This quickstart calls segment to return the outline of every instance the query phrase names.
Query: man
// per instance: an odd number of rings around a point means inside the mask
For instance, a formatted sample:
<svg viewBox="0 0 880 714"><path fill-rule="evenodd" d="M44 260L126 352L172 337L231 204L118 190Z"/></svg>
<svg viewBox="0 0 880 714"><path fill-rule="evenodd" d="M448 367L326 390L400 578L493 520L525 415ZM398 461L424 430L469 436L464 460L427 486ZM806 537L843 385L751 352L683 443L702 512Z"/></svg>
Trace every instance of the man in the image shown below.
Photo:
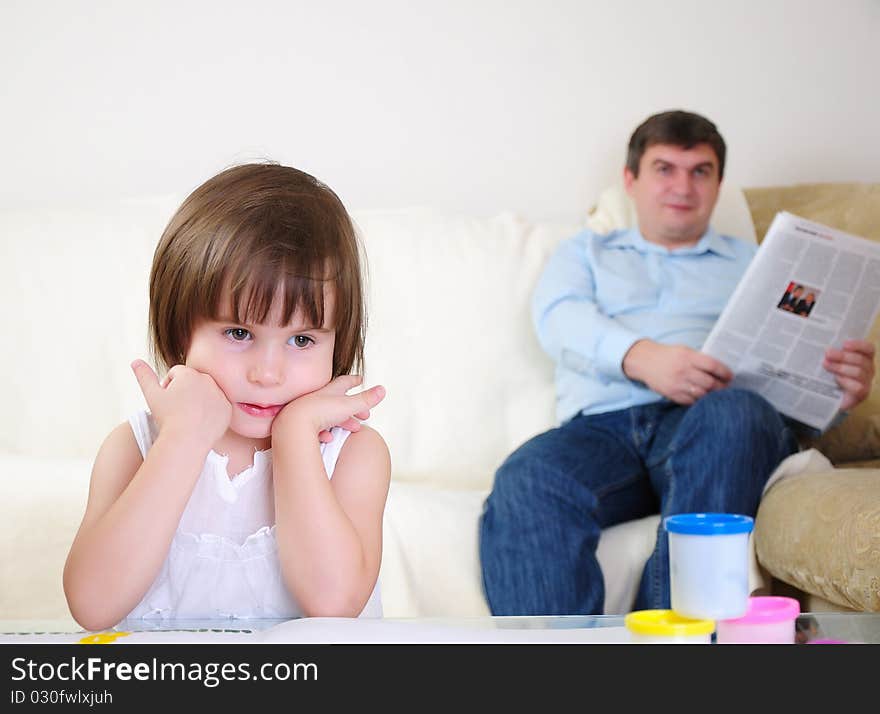
<svg viewBox="0 0 880 714"><path fill-rule="evenodd" d="M788 311L793 311L796 304L801 300L803 293L803 286L796 284L790 289L792 290L786 292L776 307Z"/></svg>
<svg viewBox="0 0 880 714"><path fill-rule="evenodd" d="M810 313L815 302L815 294L812 292L805 294L807 295L793 304L793 312L797 315L807 317Z"/></svg>
<svg viewBox="0 0 880 714"><path fill-rule="evenodd" d="M484 588L491 611L496 615L591 614L603 612L604 582L595 553L602 528L655 513L726 512L755 516L765 481L778 464L798 448L791 425L759 394L727 387L733 375L723 363L698 351L756 250L754 245L715 232L708 226L723 177L726 147L714 124L700 115L674 110L649 117L631 136L624 176L625 187L635 204L639 227L599 236L587 230L562 243L547 264L533 294L533 316L540 343L556 362L557 414L561 426L533 438L510 455L499 469L480 520L480 551ZM840 349L828 349L825 364L846 392L840 408L848 409L867 397L873 376L873 344L850 340ZM669 608L668 541L661 525L654 551L645 566L634 609Z"/></svg>

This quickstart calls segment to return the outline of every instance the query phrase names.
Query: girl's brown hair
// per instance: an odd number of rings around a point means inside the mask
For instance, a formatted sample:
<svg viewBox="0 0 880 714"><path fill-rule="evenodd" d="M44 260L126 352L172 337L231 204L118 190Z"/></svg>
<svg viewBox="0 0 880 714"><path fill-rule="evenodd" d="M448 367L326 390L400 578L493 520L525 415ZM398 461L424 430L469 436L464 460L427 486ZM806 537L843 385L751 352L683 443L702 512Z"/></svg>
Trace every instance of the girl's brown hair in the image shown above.
<svg viewBox="0 0 880 714"><path fill-rule="evenodd" d="M270 162L235 166L216 175L192 192L172 217L159 242L154 255L149 284L149 324L153 354L157 364L165 368L184 363L194 327L201 319L221 320L223 291L228 288L236 323L264 323L279 289L283 295L283 323L288 323L297 310L316 327L333 327L336 333L333 366L333 377L362 369L366 323L359 243L348 213L335 193L312 175ZM334 325L325 325L325 285L334 288Z"/></svg>

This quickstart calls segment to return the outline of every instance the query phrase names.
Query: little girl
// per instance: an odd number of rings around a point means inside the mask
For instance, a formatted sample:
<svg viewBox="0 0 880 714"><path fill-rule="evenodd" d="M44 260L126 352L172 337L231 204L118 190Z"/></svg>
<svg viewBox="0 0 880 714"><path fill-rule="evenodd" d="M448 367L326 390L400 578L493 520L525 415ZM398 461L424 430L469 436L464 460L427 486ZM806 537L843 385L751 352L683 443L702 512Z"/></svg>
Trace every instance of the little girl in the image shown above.
<svg viewBox="0 0 880 714"><path fill-rule="evenodd" d="M377 579L382 551L382 520L390 479L390 456L381 435L360 423L386 395L381 385L347 396L362 380L348 373L363 366L365 321L358 242L348 214L334 192L307 173L275 164L250 164L227 169L195 190L173 216L156 249L150 277L150 335L156 362L167 370L162 381L143 360L131 364L150 411L139 412L109 434L95 458L86 510L64 567L64 589L72 616L87 630L105 629L127 618L292 618L300 616L382 616Z"/></svg>

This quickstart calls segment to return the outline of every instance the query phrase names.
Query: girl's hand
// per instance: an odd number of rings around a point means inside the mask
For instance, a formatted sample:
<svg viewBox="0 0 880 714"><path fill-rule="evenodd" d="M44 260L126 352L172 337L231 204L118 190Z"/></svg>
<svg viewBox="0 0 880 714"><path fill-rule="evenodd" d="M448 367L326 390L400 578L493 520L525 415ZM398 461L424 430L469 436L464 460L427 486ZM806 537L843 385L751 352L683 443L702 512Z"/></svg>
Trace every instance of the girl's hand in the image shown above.
<svg viewBox="0 0 880 714"><path fill-rule="evenodd" d="M369 409L355 414L341 423L336 425L350 432L356 432L361 430L362 426L361 421L368 419L370 415ZM319 442L324 443L330 443L333 439L333 435L329 429L325 429L318 434Z"/></svg>
<svg viewBox="0 0 880 714"><path fill-rule="evenodd" d="M371 409L385 398L385 388L378 385L353 395L347 395L346 392L362 384L362 377L353 375L341 375L320 389L297 398L286 405L273 421L272 430L273 438L291 424L301 425L318 435L320 441L327 442L331 440L330 429L339 426L350 431L358 431L361 427L359 420L368 419Z"/></svg>
<svg viewBox="0 0 880 714"><path fill-rule="evenodd" d="M150 410L161 431L175 431L188 437L202 439L210 448L226 433L232 417L232 406L213 378L209 375L183 365L174 365L161 383L152 368L142 360L135 360L131 365Z"/></svg>

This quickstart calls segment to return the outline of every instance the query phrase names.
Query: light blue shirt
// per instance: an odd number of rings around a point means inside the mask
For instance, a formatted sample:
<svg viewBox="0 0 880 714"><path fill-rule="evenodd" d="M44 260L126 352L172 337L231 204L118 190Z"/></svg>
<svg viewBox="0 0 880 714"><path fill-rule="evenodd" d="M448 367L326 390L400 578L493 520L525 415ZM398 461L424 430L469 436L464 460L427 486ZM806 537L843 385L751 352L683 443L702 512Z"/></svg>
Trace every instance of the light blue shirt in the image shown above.
<svg viewBox="0 0 880 714"><path fill-rule="evenodd" d="M556 363L557 417L562 424L579 413L601 413L659 401L664 398L641 383L628 379L622 372L623 356L638 339L646 338L665 344L683 344L699 350L757 249L757 245L716 233L711 227L694 246L670 250L645 240L636 228L598 235L588 230L562 242L550 258L539 279L532 300L532 316L540 344Z"/></svg>

